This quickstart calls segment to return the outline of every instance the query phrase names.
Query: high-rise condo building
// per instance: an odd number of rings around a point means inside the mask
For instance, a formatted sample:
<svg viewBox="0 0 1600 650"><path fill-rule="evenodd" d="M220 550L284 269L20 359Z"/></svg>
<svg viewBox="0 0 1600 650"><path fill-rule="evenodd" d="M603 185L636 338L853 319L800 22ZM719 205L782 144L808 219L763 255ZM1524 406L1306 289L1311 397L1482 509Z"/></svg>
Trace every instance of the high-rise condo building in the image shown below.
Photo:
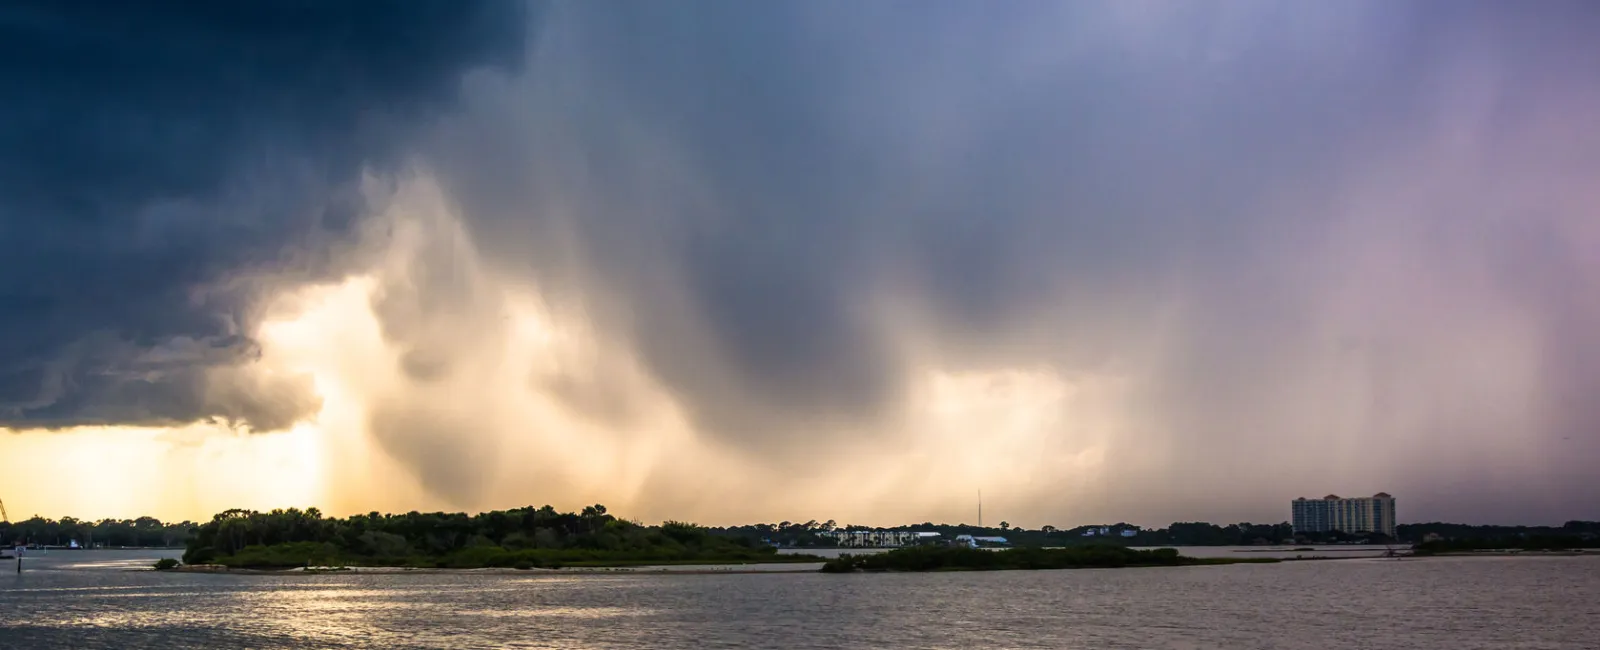
<svg viewBox="0 0 1600 650"><path fill-rule="evenodd" d="M1335 530L1348 533L1381 533L1391 538L1395 536L1395 500L1393 496L1381 492L1371 497L1347 498L1330 495L1320 499L1298 498L1292 502L1292 524L1295 532L1326 532Z"/></svg>

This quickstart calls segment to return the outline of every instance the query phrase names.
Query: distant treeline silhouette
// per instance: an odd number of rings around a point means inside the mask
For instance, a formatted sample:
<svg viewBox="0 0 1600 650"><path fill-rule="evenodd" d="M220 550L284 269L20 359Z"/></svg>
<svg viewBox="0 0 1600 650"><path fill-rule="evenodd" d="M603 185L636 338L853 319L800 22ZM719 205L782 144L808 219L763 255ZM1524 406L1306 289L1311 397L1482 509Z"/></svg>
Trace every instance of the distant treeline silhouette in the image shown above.
<svg viewBox="0 0 1600 650"><path fill-rule="evenodd" d="M264 568L298 566L397 566L453 568L502 567L518 568L644 564L803 561L811 558L778 555L775 548L754 544L742 539L713 536L695 524L670 521L655 527L616 518L599 504L576 513L556 511L552 506L522 508L469 515L462 513L365 514L342 518L324 518L316 508L263 511L228 510L196 528L184 555L184 563Z"/></svg>
<svg viewBox="0 0 1600 650"><path fill-rule="evenodd" d="M343 518L324 518L316 508L263 511L228 510L202 525L191 522L166 523L151 517L93 522L66 517L56 520L36 516L19 522L0 522L0 544L80 545L114 547L187 547L197 558L235 556L247 546L270 546L289 543L333 544L339 556L437 558L468 548L500 547L509 550L565 550L539 561L580 557L578 550L607 551L633 549L643 555L680 557L691 561L696 552L669 551L673 534L694 544L676 541L677 546L718 549L724 555L737 548L759 550L771 545L806 548L835 545L824 533L839 530L872 530L865 526L812 521L769 523L710 528L670 523L655 527L615 518L598 504L576 513L561 513L549 506L475 514L447 513L366 514ZM1561 526L1499 526L1438 523L1400 524L1394 541L1373 533L1295 533L1289 523L1217 525L1203 522L1178 522L1161 529L1147 529L1123 523L1056 528L1023 529L1003 522L997 527L926 523L892 527L885 530L938 532L947 540L959 535L1002 536L1015 546L1067 546L1101 544L1147 547L1333 543L1359 541L1413 544L1428 541L1455 541L1488 548L1498 542L1534 538L1600 542L1600 521L1570 521ZM538 564L524 557L505 561Z"/></svg>
<svg viewBox="0 0 1600 650"><path fill-rule="evenodd" d="M150 516L127 520L105 519L95 522L66 517L56 520L35 516L19 522L0 522L0 544L9 545L20 543L51 546L66 546L75 541L82 546L127 547L160 547L171 548L184 546L197 525L193 522L165 523Z"/></svg>
<svg viewBox="0 0 1600 650"><path fill-rule="evenodd" d="M1173 566L1249 563L1274 563L1282 561L1274 558L1194 558L1180 555L1177 549L1168 548L1140 550L1106 543L1056 548L1024 547L994 551L962 547L940 546L925 546L897 549L884 553L857 555L845 554L827 561L820 570L825 573L958 571L969 570L1028 570Z"/></svg>

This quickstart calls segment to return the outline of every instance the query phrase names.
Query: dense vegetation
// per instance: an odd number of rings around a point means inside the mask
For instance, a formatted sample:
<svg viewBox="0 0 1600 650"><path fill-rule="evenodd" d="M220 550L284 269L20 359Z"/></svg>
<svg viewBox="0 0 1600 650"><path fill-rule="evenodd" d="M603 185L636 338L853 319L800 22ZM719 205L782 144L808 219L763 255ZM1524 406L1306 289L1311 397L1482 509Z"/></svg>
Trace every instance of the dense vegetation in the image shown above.
<svg viewBox="0 0 1600 650"><path fill-rule="evenodd" d="M129 520L105 519L97 522L83 521L68 516L56 521L36 516L20 522L0 522L0 544L9 545L20 543L55 546L68 546L73 540L86 547L183 547L196 524L189 522L167 524L150 516Z"/></svg>
<svg viewBox="0 0 1600 650"><path fill-rule="evenodd" d="M1025 547L1002 550L988 550L942 546L927 546L899 549L879 554L845 555L825 563L822 570L831 573L846 573L858 571L1020 570L1176 566L1203 564L1271 563L1279 560L1264 558L1240 559L1200 559L1181 556L1176 549L1137 550L1116 545L1103 544L1058 548Z"/></svg>
<svg viewBox="0 0 1600 650"><path fill-rule="evenodd" d="M316 509L261 512L230 509L197 528L183 557L186 564L220 564L233 567L272 568L303 566L397 566L437 568L603 566L648 564L820 561L812 557L778 555L775 548L750 544L743 540L709 535L705 529L687 523L668 522L660 526L646 526L610 516L603 505L585 507L581 513L561 513L548 506L476 514L448 513L367 514L342 518L324 518Z"/></svg>
<svg viewBox="0 0 1600 650"><path fill-rule="evenodd" d="M1478 526L1461 524L1441 523L1404 524L1397 527L1397 534L1402 540L1419 543L1441 540L1452 540L1464 542L1483 541L1494 541L1498 543L1514 542L1518 540L1554 538L1583 540L1592 545L1600 542L1600 521L1569 521L1559 527L1533 526Z"/></svg>
<svg viewBox="0 0 1600 650"><path fill-rule="evenodd" d="M1443 553L1495 550L1549 551L1592 548L1600 545L1600 541L1593 537L1585 537L1581 535L1533 535L1522 537L1429 539L1414 546L1414 552L1419 555L1427 555Z"/></svg>

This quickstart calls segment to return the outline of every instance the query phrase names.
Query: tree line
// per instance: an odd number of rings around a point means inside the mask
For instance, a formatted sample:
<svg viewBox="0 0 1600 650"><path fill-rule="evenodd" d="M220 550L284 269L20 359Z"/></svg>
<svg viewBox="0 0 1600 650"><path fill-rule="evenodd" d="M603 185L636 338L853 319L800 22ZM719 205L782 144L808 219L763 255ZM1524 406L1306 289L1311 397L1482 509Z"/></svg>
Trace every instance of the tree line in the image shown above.
<svg viewBox="0 0 1600 650"><path fill-rule="evenodd" d="M469 568L474 567L541 567L670 563L782 561L774 548L714 535L691 523L669 521L654 527L612 516L602 504L585 507L579 512L559 512L549 505L473 514L447 513L364 514L341 518L324 517L316 508L269 511L228 510L196 528L187 545L183 562L190 564L220 564L239 567L277 567L311 565L353 565Z"/></svg>
<svg viewBox="0 0 1600 650"><path fill-rule="evenodd" d="M922 546L898 549L883 553L859 555L845 554L826 562L820 570L825 573L880 572L917 572L959 570L1025 570L1138 567L1249 563L1275 563L1281 560L1270 558L1212 558L1202 559L1183 556L1174 548L1140 550L1109 544L1092 544L1058 548L1022 547L992 551L972 548L941 546Z"/></svg>
<svg viewBox="0 0 1600 650"><path fill-rule="evenodd" d="M1560 526L1515 526L1458 524L1434 522L1430 523L1404 524L1397 527L1397 535L1408 541L1419 542L1426 541L1431 536L1442 539L1471 540L1490 540L1537 537L1559 537L1600 538L1600 521L1590 521L1572 520Z"/></svg>
<svg viewBox="0 0 1600 650"><path fill-rule="evenodd" d="M610 552L664 547L669 531L683 539L730 549L725 544L750 549L772 546L806 548L834 546L827 532L877 529L859 525L839 525L834 521L781 522L705 528L682 523L649 526L612 517L601 504L562 514L549 506L472 514L452 513L369 514L327 519L316 508L266 511L228 510L202 525L191 522L166 523L152 517L90 521L67 517L56 520L36 516L19 522L0 522L0 544L67 545L73 541L88 547L188 547L203 556L235 555L249 545L265 547L298 542L333 545L344 553L371 557L440 556L465 548L493 546L508 549L585 549ZM1493 526L1434 522L1398 525L1395 541L1372 533L1296 533L1289 523L1266 524L1244 523L1219 525L1203 522L1176 522L1164 528L1148 529L1121 522L1061 529L1049 525L1029 530L1002 522L998 527L927 523L890 527L883 530L936 532L948 540L960 535L1004 537L1015 546L1069 546L1107 543L1126 546L1217 546L1353 542L1500 541L1532 538L1600 541L1600 521L1570 521L1561 526Z"/></svg>
<svg viewBox="0 0 1600 650"><path fill-rule="evenodd" d="M99 521L90 521L67 517L57 520L35 516L26 520L15 522L0 522L0 545L8 546L18 544L50 546L67 546L74 542L86 547L159 547L172 548L184 546L196 524L192 522L166 523L152 517L140 517L136 519L103 519Z"/></svg>

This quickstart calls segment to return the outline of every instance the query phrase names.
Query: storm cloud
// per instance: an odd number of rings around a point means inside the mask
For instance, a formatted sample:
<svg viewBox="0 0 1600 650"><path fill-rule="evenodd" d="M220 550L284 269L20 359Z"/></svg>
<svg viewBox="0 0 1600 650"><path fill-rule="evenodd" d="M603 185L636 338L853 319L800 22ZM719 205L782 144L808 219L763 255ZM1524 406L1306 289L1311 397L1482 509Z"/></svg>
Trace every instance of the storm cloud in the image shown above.
<svg viewBox="0 0 1600 650"><path fill-rule="evenodd" d="M1598 454L1593 409L1577 396L1594 376L1596 243L1586 178L1600 160L1588 126L1600 103L1600 56L1583 35L1598 17L1583 3L1548 3L1533 11L1486 3L1345 3L1314 8L1277 2L1029 4L1001 11L965 4L710 3L685 11L667 7L563 7L529 58L526 80L476 84L466 116L447 125L434 160L489 258L577 300L681 400L701 431L770 463L812 465L861 436L915 436L895 422L916 372L1046 367L1070 383L1101 376L1130 379L1108 463L1184 508L1173 482L1212 486L1208 499L1253 500L1263 481L1315 494L1314 485L1400 486L1424 512L1475 517L1452 503L1514 503L1554 518L1600 501L1580 470Z"/></svg>
<svg viewBox="0 0 1600 650"><path fill-rule="evenodd" d="M0 387L7 427L228 417L272 428L316 407L286 376L225 390L216 369L249 368L253 291L262 276L276 288L357 271L338 242L403 223L371 304L403 380L366 413L373 438L431 491L464 506L491 501L497 476L475 470L513 447L491 413L540 394L604 430L648 419L645 393L659 388L700 440L749 473L824 479L844 470L934 474L922 399L954 384L971 393L1033 395L1054 410L1019 439L977 422L960 443L969 457L1004 447L1031 512L1107 516L1258 518L1294 496L1391 491L1407 503L1404 517L1549 520L1593 514L1600 490L1586 474L1600 459L1600 411L1585 397L1600 376L1600 229L1592 180L1600 170L1600 49L1589 42L1600 17L1588 3L1343 2L795 3L706 1L683 4L558 3L537 14L515 3L411 3L368 13L341 8L325 28L228 12L211 18L141 13L155 33L39 10L8 13L5 79L39 80L27 101L4 108L3 225L8 250ZM553 376L512 368L527 379L505 394L510 291L535 291L550 314L581 320L597 351ZM426 220L407 216L405 200L379 211L353 181L359 173L438 186ZM683 467L657 467L643 479L641 502L692 508ZM117 45L94 57L60 43L59 33ZM91 70L118 83L82 85ZM45 66L16 67L18 49Z"/></svg>
<svg viewBox="0 0 1600 650"><path fill-rule="evenodd" d="M306 377L251 374L247 368L256 354L250 338L264 278L314 279L334 274L343 262L328 255L365 210L357 182L364 171L380 172L402 161L414 132L453 103L461 74L476 67L519 65L531 13L521 3L428 1L414 2L242 2L18 2L0 8L0 163L0 332L0 427L63 427L87 424L173 424L205 419L227 420L259 430L277 430L314 413L318 402Z"/></svg>

